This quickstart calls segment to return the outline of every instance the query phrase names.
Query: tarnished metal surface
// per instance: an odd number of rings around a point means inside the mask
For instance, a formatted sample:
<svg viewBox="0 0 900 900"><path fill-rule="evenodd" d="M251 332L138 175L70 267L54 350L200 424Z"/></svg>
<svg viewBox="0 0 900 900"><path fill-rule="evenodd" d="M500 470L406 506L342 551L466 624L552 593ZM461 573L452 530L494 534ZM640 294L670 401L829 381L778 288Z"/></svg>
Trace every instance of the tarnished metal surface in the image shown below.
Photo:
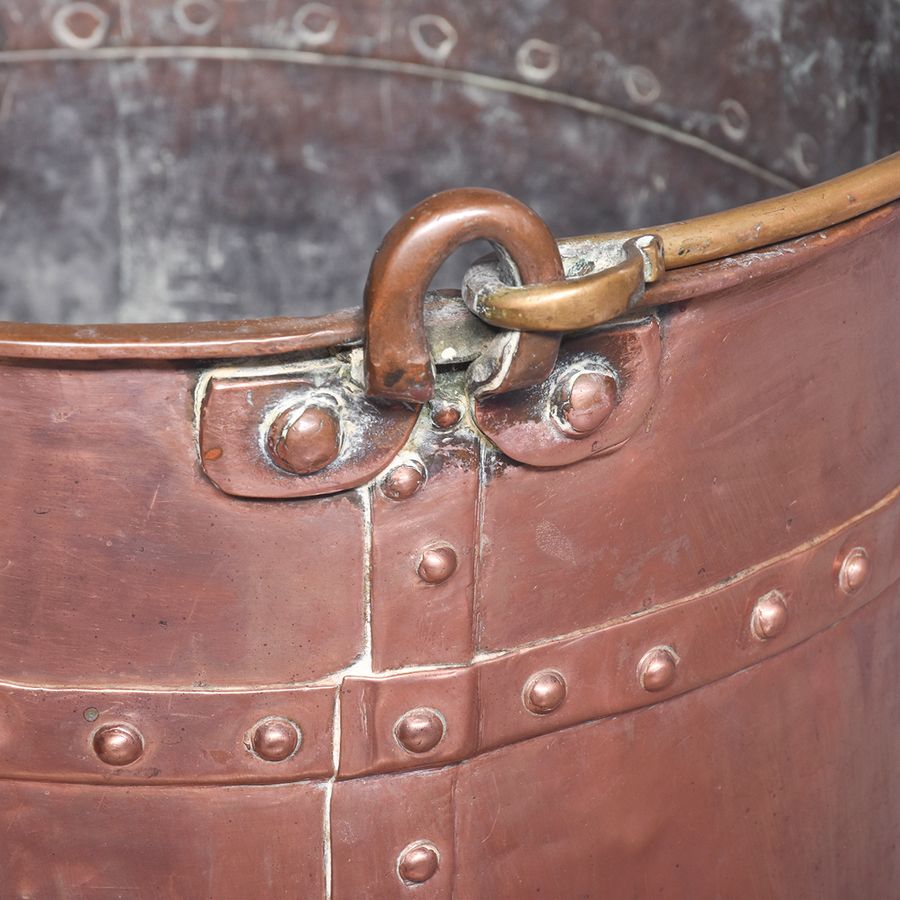
<svg viewBox="0 0 900 900"><path fill-rule="evenodd" d="M182 320L323 312L356 304L375 245L404 211L435 190L476 184L503 189L537 209L557 236L636 227L717 211L844 172L898 148L900 131L896 110L898 21L892 0L836 4L822 0L727 1L711 15L645 0L630 5L572 0L470 4L464 0L338 4L238 3L231 0L93 0L89 3L4 1L0 2L3 204L18 213L0 218L0 318L70 322Z"/></svg>
<svg viewBox="0 0 900 900"><path fill-rule="evenodd" d="M366 332L366 385L368 395L376 400L422 404L432 399L434 391L433 363L427 346L423 308L427 287L449 256L463 244L480 239L492 242L517 280L526 285L562 281L565 273L556 240L536 213L508 195L485 189L459 189L431 196L404 215L385 238L374 257L365 290ZM523 333L500 334L472 369L478 394L490 395L532 386L547 378L556 360L560 335Z"/></svg>
<svg viewBox="0 0 900 900"><path fill-rule="evenodd" d="M547 475L532 468L511 466L499 455L483 496L484 540L491 549L482 560L477 599L478 649L494 651L589 626L610 617L628 614L711 586L759 561L790 549L872 505L898 484L897 347L899 273L895 261L900 222L897 207L794 245L717 264L688 276L710 300L674 307L664 316L660 391L647 422L621 450ZM847 304L863 290L866 301ZM510 515L510 510L527 510L529 515Z"/></svg>
<svg viewBox="0 0 900 900"><path fill-rule="evenodd" d="M48 0L39 4L0 0L0 315L23 320L0 325L0 827L0 899L203 898L646 898L894 897L900 894L900 655L897 645L900 566L900 423L896 414L900 215L896 157L804 193L704 220L633 233L633 227L734 206L850 169L896 147L896 22L887 0L836 8L819 0L728 1L709 15L638 0L625 12L606 0L511 3L238 3L231 0ZM500 242L500 257L460 274L461 256L441 271L486 318L549 333L502 331L471 315L460 292L427 290L447 252L476 236ZM314 313L356 304L377 241L409 207L375 258L365 312L173 325L175 320ZM412 205L450 186L466 190ZM510 190L523 204L472 184Z"/></svg>
<svg viewBox="0 0 900 900"><path fill-rule="evenodd" d="M200 787L123 787L52 785L2 780L0 784L0 819L8 836L3 853L3 892L6 897L63 900L74 898L164 898L170 900L207 897L237 900L261 896L288 898L325 896L326 881L322 863L325 852L321 823L329 798L322 784L239 787L216 790Z"/></svg>
<svg viewBox="0 0 900 900"><path fill-rule="evenodd" d="M710 683L781 652L834 625L889 588L900 578L900 506L896 490L872 511L853 522L775 559L761 560L720 587L656 604L642 613L611 618L600 626L502 653L479 656L472 666L435 672L417 672L363 679L348 675L342 687L341 777L443 764L583 722L629 711ZM447 725L444 738L426 751L410 754L395 738L393 722L418 701L440 713ZM874 563L871 577L852 595L841 589L836 573L848 549L863 545ZM565 683L564 697L544 715L535 715L528 699L536 673L557 672ZM761 639L758 633L759 601L774 590L783 595L790 622Z"/></svg>
<svg viewBox="0 0 900 900"><path fill-rule="evenodd" d="M478 517L481 443L468 418L446 429L434 424L430 417L423 416L413 440L426 480L410 497L394 499L385 493L384 482L372 491L371 597L373 665L376 671L412 665L466 663L474 653L474 596L478 557ZM443 396L465 404L463 377L441 379Z"/></svg>
<svg viewBox="0 0 900 900"><path fill-rule="evenodd" d="M194 432L194 397L198 372L171 368L67 367L0 365L0 389L4 418L0 439L6 470L0 485L0 573L0 594L4 625L0 633L1 678L22 683L113 687L154 686L174 688L272 685L314 680L349 665L361 651L364 638L364 511L353 493L317 499L300 514L291 504L246 502L227 497L201 474ZM318 629L327 620L341 621L341 628Z"/></svg>
<svg viewBox="0 0 900 900"><path fill-rule="evenodd" d="M368 401L360 384L353 384L350 358L336 361L307 363L300 366L277 366L249 371L246 367L213 371L197 385L199 452L205 474L222 490L232 495L254 498L289 498L335 493L361 485L380 473L394 458L407 441L416 420L416 411L400 406L381 408ZM327 456L308 466L306 472L291 471L289 461L279 457L272 431L284 414L299 413L312 409L325 413L334 433L325 436ZM297 455L319 437L318 433L299 435Z"/></svg>
<svg viewBox="0 0 900 900"><path fill-rule="evenodd" d="M895 766L900 737L900 698L895 686L900 672L896 642L900 601L896 586L842 624L747 672L648 709L528 741L460 766L454 797L457 829L455 897L572 897L767 898L816 896L831 899L895 896L900 879L900 862L895 843L900 795ZM375 890L392 897L387 878ZM537 773L523 790L523 772Z"/></svg>

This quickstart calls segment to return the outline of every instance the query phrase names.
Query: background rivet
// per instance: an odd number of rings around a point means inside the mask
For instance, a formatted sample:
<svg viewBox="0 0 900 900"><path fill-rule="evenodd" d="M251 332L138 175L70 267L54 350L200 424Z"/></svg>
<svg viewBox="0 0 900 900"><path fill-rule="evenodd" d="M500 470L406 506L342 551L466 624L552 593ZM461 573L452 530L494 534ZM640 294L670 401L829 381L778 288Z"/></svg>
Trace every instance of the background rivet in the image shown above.
<svg viewBox="0 0 900 900"><path fill-rule="evenodd" d="M445 723L443 718L436 710L428 708L418 708L409 711L402 716L395 725L394 734L399 744L410 753L422 754L433 750L443 739L445 732Z"/></svg>
<svg viewBox="0 0 900 900"><path fill-rule="evenodd" d="M440 857L436 847L428 842L421 841L410 845L400 853L397 864L397 871L401 880L408 884L420 884L426 882L438 872Z"/></svg>
<svg viewBox="0 0 900 900"><path fill-rule="evenodd" d="M393 500L405 500L413 496L425 482L426 476L423 468L413 463L406 463L397 466L389 472L382 482L381 489L385 496Z"/></svg>
<svg viewBox="0 0 900 900"><path fill-rule="evenodd" d="M852 594L860 590L868 578L870 571L870 561L865 548L857 546L853 548L846 553L840 563L838 574L838 583L841 590L846 594Z"/></svg>
<svg viewBox="0 0 900 900"><path fill-rule="evenodd" d="M533 675L526 683L523 693L523 699L526 707L530 712L540 715L551 713L562 705L567 695L567 687L565 679L559 672L548 670Z"/></svg>
<svg viewBox="0 0 900 900"><path fill-rule="evenodd" d="M300 745L301 737L299 729L293 722L281 717L270 717L259 722L253 729L249 744L253 752L261 759L268 762L280 762L286 760L294 754Z"/></svg>
<svg viewBox="0 0 900 900"><path fill-rule="evenodd" d="M585 437L596 431L606 420L615 408L617 401L617 386L615 378L611 374L596 372L583 372L567 379L556 391L554 398L556 413L554 420L560 430L571 437Z"/></svg>
<svg viewBox="0 0 900 900"><path fill-rule="evenodd" d="M457 555L452 547L444 545L423 550L417 569L418 575L425 582L429 584L439 584L450 578L456 570L458 563Z"/></svg>
<svg viewBox="0 0 900 900"><path fill-rule="evenodd" d="M642 688L647 691L654 692L663 690L671 685L675 679L678 660L673 650L667 647L655 647L646 653L639 662L638 669L639 680Z"/></svg>
<svg viewBox="0 0 900 900"><path fill-rule="evenodd" d="M775 637L782 633L787 626L788 612L783 595L778 590L772 590L758 599L751 616L751 628L754 635L761 640L767 640Z"/></svg>
<svg viewBox="0 0 900 900"><path fill-rule="evenodd" d="M101 761L111 766L125 766L135 762L142 756L144 748L142 736L133 726L125 724L111 724L102 726L94 735L92 743L94 751Z"/></svg>
<svg viewBox="0 0 900 900"><path fill-rule="evenodd" d="M433 424L440 429L449 429L454 427L461 421L461 412L459 408L451 404L438 401L434 401L431 416Z"/></svg>
<svg viewBox="0 0 900 900"><path fill-rule="evenodd" d="M334 413L323 407L314 405L305 408L295 407L282 412L271 425L267 439L267 447L272 459L280 468L297 475L307 475L319 471L335 461L341 450L341 433L339 421Z"/></svg>

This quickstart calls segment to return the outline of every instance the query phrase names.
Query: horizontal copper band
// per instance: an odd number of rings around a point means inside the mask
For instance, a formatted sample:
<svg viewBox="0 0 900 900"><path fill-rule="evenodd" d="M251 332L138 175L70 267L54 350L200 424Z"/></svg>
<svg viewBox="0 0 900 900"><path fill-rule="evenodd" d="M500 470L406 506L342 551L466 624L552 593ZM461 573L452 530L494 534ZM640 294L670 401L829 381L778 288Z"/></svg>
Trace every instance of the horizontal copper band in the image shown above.
<svg viewBox="0 0 900 900"><path fill-rule="evenodd" d="M340 778L445 765L543 734L659 702L748 668L821 632L882 594L900 575L900 492L899 488L869 511L822 537L735 576L729 583L578 634L484 657L470 666L420 670L379 677L345 677L341 686ZM334 774L333 733L336 687L327 685L245 691L189 691L74 689L0 684L0 779L116 784L264 784L328 778ZM298 751L281 763L262 760L247 748L256 724L276 715L296 724L303 736ZM144 753L132 765L113 767L98 759L91 742L98 729L120 723L138 730L144 741ZM395 735L397 724L408 711L435 710L445 726L444 737L429 751L414 754L402 748ZM673 684L653 693L641 688L637 666L648 650L669 647L679 659ZM557 673L566 683L567 695L559 707L543 716L528 710L522 692L537 673ZM778 590L787 608L787 627L768 641L754 636L750 624L757 599ZM858 591L847 595L839 587L836 564L857 545L867 550L872 573Z"/></svg>
<svg viewBox="0 0 900 900"><path fill-rule="evenodd" d="M325 777L333 771L332 755L335 687L311 687L249 691L201 691L103 690L27 687L0 683L0 720L3 724L0 745L0 778L62 782L114 784L264 784ZM301 735L299 748L290 758L280 762L266 761L253 754L246 744L258 722L277 715L296 725ZM138 731L145 747L138 761L124 767L106 765L93 750L93 737L102 727L123 724Z"/></svg>
<svg viewBox="0 0 900 900"><path fill-rule="evenodd" d="M886 590L900 575L900 488L873 510L825 537L758 566L721 586L580 634L483 659L471 667L375 678L347 678L342 685L340 778L350 778L368 774L443 765L562 728L649 705L736 673L807 639L838 622ZM430 752L417 754L406 752L394 737L394 726L409 709L434 708L446 721L446 737ZM527 710L522 694L530 678L541 672L560 673L567 683L567 696L557 710L541 716ZM646 653L656 647L670 647L679 659L673 684L653 693L640 687L637 666ZM788 614L785 631L767 641L751 633L751 620L757 600L775 589L783 595ZM835 564L851 547L865 546L871 563L871 576L857 592L847 595L838 587Z"/></svg>

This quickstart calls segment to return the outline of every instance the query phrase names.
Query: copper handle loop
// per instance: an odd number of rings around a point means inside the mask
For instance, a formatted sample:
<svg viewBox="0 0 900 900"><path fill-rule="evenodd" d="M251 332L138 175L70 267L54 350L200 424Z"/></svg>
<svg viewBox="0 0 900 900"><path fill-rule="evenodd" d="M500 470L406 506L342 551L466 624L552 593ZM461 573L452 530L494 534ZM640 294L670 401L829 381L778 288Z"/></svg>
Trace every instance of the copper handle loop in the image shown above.
<svg viewBox="0 0 900 900"><path fill-rule="evenodd" d="M461 245L482 238L502 248L515 264L521 284L539 284L564 280L564 270L556 240L536 212L506 194L489 189L465 188L436 194L416 206L393 227L374 256L365 291L365 326L367 394L376 399L422 404L431 399L434 388L434 373L426 338L423 305L426 290L443 262ZM555 364L560 335L521 335L507 362L499 391L533 384L547 377Z"/></svg>

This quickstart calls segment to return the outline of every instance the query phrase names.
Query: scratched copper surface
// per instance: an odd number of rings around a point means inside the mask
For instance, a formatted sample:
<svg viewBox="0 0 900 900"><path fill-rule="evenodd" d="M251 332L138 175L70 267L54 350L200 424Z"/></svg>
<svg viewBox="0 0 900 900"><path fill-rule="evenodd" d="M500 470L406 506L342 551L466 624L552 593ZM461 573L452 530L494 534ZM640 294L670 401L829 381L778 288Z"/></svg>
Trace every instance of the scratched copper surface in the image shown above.
<svg viewBox="0 0 900 900"><path fill-rule="evenodd" d="M189 687L282 684L313 680L348 665L362 649L364 615L363 514L355 494L317 499L304 506L240 501L221 493L201 474L193 435L195 372L166 368L0 366L0 394L5 422L0 439L7 474L0 482L0 545L2 549L0 592L5 627L0 630L0 678L31 684ZM342 625L316 634L317 623L332 616Z"/></svg>
<svg viewBox="0 0 900 900"><path fill-rule="evenodd" d="M132 353L131 362L0 359L0 900L335 898L820 898L900 897L900 680L898 568L900 207L896 204L794 242L676 272L647 294L644 353L617 328L564 341L563 364L591 351L619 373L614 412L576 451L557 425L549 386L475 405L464 371L491 333L459 326L459 304L435 294L427 322L438 361L434 404L367 408L366 428L351 420L346 398L365 392L364 313L279 322L255 360L240 359L239 342L261 326L237 326L213 348L214 324L155 333L183 345L178 364ZM81 324L306 315L357 306L378 241L408 208L440 188L482 186L506 190L535 208L556 237L689 217L817 182L897 149L900 21L893 0L733 0L687 11L684 4L569 0L363 0L355 4L218 0L0 0L0 319ZM316 399L342 428L337 454L354 472L320 469L313 491L278 466L269 437L291 390L253 396L253 385L323 364L338 373ZM201 415L211 374L233 386L206 445ZM401 362L415 303L396 313L387 332ZM437 277L459 287L461 255Z"/></svg>
<svg viewBox="0 0 900 900"><path fill-rule="evenodd" d="M549 473L496 458L501 475L487 480L483 502L483 558L476 600L479 649L492 651L575 630L615 616L630 614L711 585L835 526L879 499L900 483L900 420L896 413L900 277L895 259L900 223L896 210L809 240L821 245L812 265L783 265L779 276L740 279L715 302L669 306L662 319L661 386L646 426L617 452ZM707 290L730 269L767 263L767 252L728 262L708 272ZM866 301L846 306L862 290ZM801 249L781 259L804 259ZM510 515L513 509L529 509L530 515Z"/></svg>

